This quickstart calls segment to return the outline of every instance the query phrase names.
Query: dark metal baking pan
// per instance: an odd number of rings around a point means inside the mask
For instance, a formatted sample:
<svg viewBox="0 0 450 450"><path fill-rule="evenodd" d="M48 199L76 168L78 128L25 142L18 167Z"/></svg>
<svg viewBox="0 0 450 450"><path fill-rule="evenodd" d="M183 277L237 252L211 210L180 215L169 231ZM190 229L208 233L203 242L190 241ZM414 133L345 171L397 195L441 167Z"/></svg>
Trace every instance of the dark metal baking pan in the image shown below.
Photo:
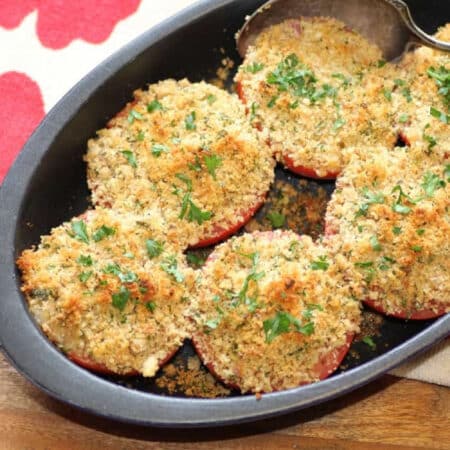
<svg viewBox="0 0 450 450"><path fill-rule="evenodd" d="M337 373L327 380L297 389L263 395L259 400L253 395L242 396L232 392L225 398L204 399L188 397L196 394L178 385L173 389L162 381L167 374L160 373L156 379L105 377L96 376L72 363L45 338L29 314L20 289L20 276L15 266L15 259L23 249L39 242L39 237L63 221L84 211L89 204L89 194L86 184L85 167L82 160L87 140L130 100L133 90L164 78L213 79L225 56L239 63L239 58L234 49L234 33L243 22L243 18L261 4L260 0L204 0L142 35L101 64L70 91L47 116L25 146L0 189L0 233L2 240L0 251L0 337L4 352L19 371L36 385L54 397L87 411L118 420L147 425L182 427L194 427L236 423L268 417L307 407L336 397L365 384L447 336L450 332L450 314L435 321L411 322L388 319L366 312L367 332L373 336L376 348L372 349L361 341L356 341ZM260 212L255 227L266 226L267 209L275 208L280 184L292 186L294 209L299 215L313 204L320 210L333 189L333 183L308 182L277 168L277 180L271 200ZM410 4L420 24L430 32L450 17L450 4L436 0L420 4L411 0ZM314 235L321 231L320 216L314 224L302 219L290 224L291 228ZM193 355L192 347L187 342L177 355L173 364L181 370Z"/></svg>

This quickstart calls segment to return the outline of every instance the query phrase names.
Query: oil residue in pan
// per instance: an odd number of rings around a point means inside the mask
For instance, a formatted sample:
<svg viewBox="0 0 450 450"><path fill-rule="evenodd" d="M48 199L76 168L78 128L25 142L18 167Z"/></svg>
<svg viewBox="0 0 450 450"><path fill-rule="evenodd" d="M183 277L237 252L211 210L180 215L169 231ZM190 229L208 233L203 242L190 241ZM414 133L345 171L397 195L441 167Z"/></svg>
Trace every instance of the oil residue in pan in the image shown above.
<svg viewBox="0 0 450 450"><path fill-rule="evenodd" d="M278 228L290 229L300 234L307 234L317 239L323 231L324 217L327 203L334 189L334 183L309 180L304 179L288 172L281 167L277 167L275 181L265 204L240 233ZM105 377L106 379L133 389L157 394L184 397L213 398L239 395L239 393L231 390L215 379L200 362L191 343L187 340L173 359L160 370L154 379L146 379L142 377ZM353 368L386 352L413 336L429 325L433 321L411 322L388 318L366 309L363 312L361 331L355 338L349 352L336 373ZM187 251L189 263L195 268L200 268L213 248Z"/></svg>

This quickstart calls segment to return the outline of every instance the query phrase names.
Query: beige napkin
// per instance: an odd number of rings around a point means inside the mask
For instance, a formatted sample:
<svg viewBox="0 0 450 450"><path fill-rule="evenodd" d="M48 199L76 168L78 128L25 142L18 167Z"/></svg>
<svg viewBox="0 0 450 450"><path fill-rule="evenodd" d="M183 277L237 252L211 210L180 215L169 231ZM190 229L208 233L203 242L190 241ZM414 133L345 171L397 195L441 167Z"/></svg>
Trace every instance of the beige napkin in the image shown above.
<svg viewBox="0 0 450 450"><path fill-rule="evenodd" d="M140 3L133 0L126 0L121 3L140 4L136 11L116 23L110 35L105 37L101 42L92 43L76 38L62 48L55 49L48 46L42 38L42 34L51 38L51 29L43 30L39 33L38 21L51 20L57 30L64 31L64 17L58 17L58 10L48 12L44 7L30 12L26 10L23 19L5 28L0 27L0 47L2 54L0 61L0 75L9 72L22 72L39 86L46 112L50 109L76 82L110 54L152 26L196 1L194 0L167 0L163 1L143 0ZM450 386L450 340L447 340L427 353L402 366L391 372L395 375ZM83 38L85 31L92 31L88 28L96 26L95 22L86 24L86 28L80 28L80 37ZM82 21L95 20L96 14L88 14ZM80 12L79 17L71 16L72 28L75 20L80 20ZM14 115L11 120L17 120Z"/></svg>

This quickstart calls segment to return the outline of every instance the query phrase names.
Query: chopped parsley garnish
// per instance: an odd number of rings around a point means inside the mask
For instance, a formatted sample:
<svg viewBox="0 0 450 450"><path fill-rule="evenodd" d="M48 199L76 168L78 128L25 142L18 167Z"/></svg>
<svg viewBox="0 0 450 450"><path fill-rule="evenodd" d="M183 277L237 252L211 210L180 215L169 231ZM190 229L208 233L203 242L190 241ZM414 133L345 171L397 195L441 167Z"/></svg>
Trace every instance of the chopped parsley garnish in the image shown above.
<svg viewBox="0 0 450 450"><path fill-rule="evenodd" d="M124 157L125 157L127 161L133 168L137 168L137 162L136 158L134 154L131 150L124 150L121 152Z"/></svg>
<svg viewBox="0 0 450 450"><path fill-rule="evenodd" d="M208 155L204 157L204 161L207 168L208 172L213 178L215 181L216 179L216 171L222 164L223 159L218 156L213 154L213 155L208 156Z"/></svg>
<svg viewBox="0 0 450 450"><path fill-rule="evenodd" d="M369 346L371 350L375 350L376 349L376 345L373 340L371 336L365 336L364 338L363 336L362 342Z"/></svg>
<svg viewBox="0 0 450 450"><path fill-rule="evenodd" d="M377 204L383 204L385 199L383 194L378 192L372 192L366 187L364 187L361 192L366 202L362 204L356 214L356 217L366 216L370 205Z"/></svg>
<svg viewBox="0 0 450 450"><path fill-rule="evenodd" d="M200 159L197 154L196 156L195 154L195 162L193 163L188 163L188 166L190 170L197 171L197 172L201 171L202 168Z"/></svg>
<svg viewBox="0 0 450 450"><path fill-rule="evenodd" d="M240 255L250 259L252 263L251 269L244 281L244 283L241 289L237 295L238 303L234 302L232 306L237 306L237 304L243 303L248 306L249 311L254 312L258 306L256 297L251 298L247 296L250 280L255 282L265 276L265 272L257 272L257 266L259 259L259 254L260 253L256 252L251 254L242 254Z"/></svg>
<svg viewBox="0 0 450 450"><path fill-rule="evenodd" d="M160 255L163 251L163 243L152 239L148 239L146 242L146 247L148 256L152 259Z"/></svg>
<svg viewBox="0 0 450 450"><path fill-rule="evenodd" d="M344 74L340 73L334 73L333 72L332 77L338 79L342 81L342 86L345 88L347 88L351 82L351 78L345 76Z"/></svg>
<svg viewBox="0 0 450 450"><path fill-rule="evenodd" d="M192 182L190 178L183 174L180 173L175 176L185 183L188 191L184 195L182 201L181 210L179 216L180 219L187 217L187 220L191 222L196 221L200 225L205 221L210 220L212 216L212 212L207 211L203 211L193 202L191 198L192 188ZM178 189L174 193L178 196Z"/></svg>
<svg viewBox="0 0 450 450"><path fill-rule="evenodd" d="M215 102L217 101L217 97L215 95L211 94L209 94L206 98L207 101L209 105L211 105Z"/></svg>
<svg viewBox="0 0 450 450"><path fill-rule="evenodd" d="M205 258L204 258L193 253L188 253L186 256L187 261L194 266L198 267L202 266L205 262Z"/></svg>
<svg viewBox="0 0 450 450"><path fill-rule="evenodd" d="M411 212L411 208L405 205L398 203L394 203L392 206L392 210L397 213L405 215L410 213Z"/></svg>
<svg viewBox="0 0 450 450"><path fill-rule="evenodd" d="M399 117L399 121L400 123L404 123L408 122L409 118L409 115L405 113L402 113Z"/></svg>
<svg viewBox="0 0 450 450"><path fill-rule="evenodd" d="M151 312L154 312L156 308L156 304L152 301L145 303L145 307Z"/></svg>
<svg viewBox="0 0 450 450"><path fill-rule="evenodd" d="M80 273L79 277L78 277L81 282L84 283L92 276L93 272L94 271L85 271L81 273Z"/></svg>
<svg viewBox="0 0 450 450"><path fill-rule="evenodd" d="M427 124L424 129L423 135L423 139L427 142L428 142L428 150L430 153L437 144L437 141L435 137L427 134L425 130L430 127L430 124Z"/></svg>
<svg viewBox="0 0 450 450"><path fill-rule="evenodd" d="M183 273L179 271L178 266L177 260L175 255L172 255L168 257L160 264L160 268L175 279L175 281L179 283L183 282L185 278Z"/></svg>
<svg viewBox="0 0 450 450"><path fill-rule="evenodd" d="M244 67L244 69L246 72L254 74L260 71L264 68L264 64L255 62Z"/></svg>
<svg viewBox="0 0 450 450"><path fill-rule="evenodd" d="M153 143L152 146L151 151L153 156L158 157L163 153L168 153L170 149L169 148L169 147L163 144L157 143Z"/></svg>
<svg viewBox="0 0 450 450"><path fill-rule="evenodd" d="M450 164L447 164L444 169L444 177L446 178L449 183L450 181Z"/></svg>
<svg viewBox="0 0 450 450"><path fill-rule="evenodd" d="M389 101L393 100L392 99L392 91L386 88L383 89L383 94L385 98Z"/></svg>
<svg viewBox="0 0 450 450"><path fill-rule="evenodd" d="M273 228L280 228L284 226L286 222L286 216L280 213L276 212L271 212L266 215L266 218L270 221Z"/></svg>
<svg viewBox="0 0 450 450"><path fill-rule="evenodd" d="M416 234L420 236L424 235L426 230L422 228L421 229L417 229L416 232Z"/></svg>
<svg viewBox="0 0 450 450"><path fill-rule="evenodd" d="M213 330L216 329L219 324L221 320L221 317L216 317L218 318L208 320L205 322L205 326L208 328Z"/></svg>
<svg viewBox="0 0 450 450"><path fill-rule="evenodd" d="M80 264L84 266L92 266L93 264L93 260L91 256L89 255L80 255L77 259L76 261Z"/></svg>
<svg viewBox="0 0 450 450"><path fill-rule="evenodd" d="M374 277L376 272L376 268L374 266L374 262L372 261L365 261L363 262L358 262L354 263L355 267L362 268L365 272L365 280L368 284L369 283L373 280Z"/></svg>
<svg viewBox="0 0 450 450"><path fill-rule="evenodd" d="M385 66L386 65L386 61L382 59L378 61L377 64L377 68L381 68Z"/></svg>
<svg viewBox="0 0 450 450"><path fill-rule="evenodd" d="M251 105L250 110L250 121L253 121L256 116L257 112L258 107L259 109L259 104L255 102L254 101Z"/></svg>
<svg viewBox="0 0 450 450"><path fill-rule="evenodd" d="M129 271L127 272L123 272L119 265L116 263L112 263L114 264L108 264L103 270L103 272L107 274L111 274L117 276L120 280L121 282L126 283L132 283L137 281L138 279L137 275L134 273Z"/></svg>
<svg viewBox="0 0 450 450"><path fill-rule="evenodd" d="M95 242L99 242L107 237L114 235L116 233L116 229L105 225L103 225L97 229L93 234L92 237Z"/></svg>
<svg viewBox="0 0 450 450"><path fill-rule="evenodd" d="M315 304L307 304L307 308L304 310L302 314L303 318L307 319L307 320L311 319L313 315L313 311L317 310L319 311L323 311L323 307L321 305Z"/></svg>
<svg viewBox="0 0 450 450"><path fill-rule="evenodd" d="M334 122L332 127L333 131L337 131L338 130L344 126L346 122L342 117L338 117Z"/></svg>
<svg viewBox="0 0 450 450"><path fill-rule="evenodd" d="M356 262L355 265L356 267L363 268L368 268L373 267L374 263L371 261L367 261L365 262Z"/></svg>
<svg viewBox="0 0 450 450"><path fill-rule="evenodd" d="M430 67L427 72L429 76L434 79L436 83L439 88L438 93L443 96L444 103L450 110L450 70L442 66L438 68Z"/></svg>
<svg viewBox="0 0 450 450"><path fill-rule="evenodd" d="M373 236L371 236L369 241L371 246L373 250L378 251L378 252L382 250L382 247L379 241L377 236L375 235Z"/></svg>
<svg viewBox="0 0 450 450"><path fill-rule="evenodd" d="M277 99L278 101L279 96L272 96L268 103L267 102L267 107L272 108L275 106Z"/></svg>
<svg viewBox="0 0 450 450"><path fill-rule="evenodd" d="M393 234L398 235L400 235L402 232L402 228L397 226L394 226L392 229Z"/></svg>
<svg viewBox="0 0 450 450"><path fill-rule="evenodd" d="M328 85L324 85L317 90L316 84L317 80L313 72L299 61L298 57L294 54L291 54L278 64L276 69L268 74L266 80L269 83L277 86L279 92L289 92L295 96L308 98L313 103L327 96L336 96L336 89Z"/></svg>
<svg viewBox="0 0 450 450"><path fill-rule="evenodd" d="M311 262L310 267L313 270L319 270L326 271L329 267L329 262L327 262L327 256L325 255L321 256L319 256L318 260L314 261Z"/></svg>
<svg viewBox="0 0 450 450"><path fill-rule="evenodd" d="M450 124L450 115L447 114L433 107L431 107L430 110L430 114L434 117L438 119L442 122L446 124Z"/></svg>
<svg viewBox="0 0 450 450"><path fill-rule="evenodd" d="M145 138L145 133L143 131L139 131L137 135L136 136L136 140L139 141L143 141Z"/></svg>
<svg viewBox="0 0 450 450"><path fill-rule="evenodd" d="M137 111L133 109L131 109L128 115L127 119L130 124L134 123L135 120L142 120L143 118L142 114Z"/></svg>
<svg viewBox="0 0 450 450"><path fill-rule="evenodd" d="M422 198L414 199L405 193L400 185L397 185L393 188L392 193L398 192L398 196L397 200L393 203L392 208L393 211L404 215L411 213L411 209L409 206L402 204L402 201L406 199L409 203L416 204L423 199Z"/></svg>
<svg viewBox="0 0 450 450"><path fill-rule="evenodd" d="M83 242L87 244L89 244L89 239L87 230L85 222L82 220L78 221L73 221L71 224L71 228L72 232L71 236L78 240Z"/></svg>
<svg viewBox="0 0 450 450"><path fill-rule="evenodd" d="M429 172L427 172L424 176L422 185L421 186L424 190L427 196L428 197L432 197L434 194L436 190L443 188L446 186L446 182L443 180L438 176Z"/></svg>
<svg viewBox="0 0 450 450"><path fill-rule="evenodd" d="M382 256L381 259L381 261L378 266L380 270L384 270L383 271L391 269L391 265L395 263L397 261L392 258L386 256Z"/></svg>
<svg viewBox="0 0 450 450"><path fill-rule="evenodd" d="M290 313L282 311L278 311L274 317L268 319L263 322L263 327L265 334L266 343L271 343L275 338L284 333L295 331L308 336L314 332L314 324L311 322L302 325L299 319L291 315Z"/></svg>
<svg viewBox="0 0 450 450"><path fill-rule="evenodd" d="M121 311L123 311L131 295L130 291L125 287L121 286L119 291L113 294L112 295L112 305Z"/></svg>
<svg viewBox="0 0 450 450"><path fill-rule="evenodd" d="M186 130L188 130L192 131L196 130L196 122L195 124L196 118L196 113L197 112L193 111L185 117L185 126Z"/></svg>
<svg viewBox="0 0 450 450"><path fill-rule="evenodd" d="M163 110L163 105L156 99L154 99L154 100L147 104L147 110L150 114L151 113L158 110Z"/></svg>
<svg viewBox="0 0 450 450"><path fill-rule="evenodd" d="M422 247L418 245L414 245L411 247L411 251L412 250L415 252L420 252L422 251Z"/></svg>

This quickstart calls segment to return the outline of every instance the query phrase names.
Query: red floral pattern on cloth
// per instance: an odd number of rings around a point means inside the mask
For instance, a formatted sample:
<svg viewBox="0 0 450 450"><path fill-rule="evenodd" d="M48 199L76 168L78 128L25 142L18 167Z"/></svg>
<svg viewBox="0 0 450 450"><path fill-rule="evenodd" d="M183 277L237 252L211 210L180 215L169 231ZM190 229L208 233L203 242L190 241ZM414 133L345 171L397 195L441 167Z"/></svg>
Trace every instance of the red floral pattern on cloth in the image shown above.
<svg viewBox="0 0 450 450"><path fill-rule="evenodd" d="M0 0L0 26L10 29L17 27L25 16L34 10L38 9L37 34L42 44L46 47L54 49L61 49L77 38L93 43L99 43L107 39L118 22L136 11L141 0L82 0L73 1L63 0Z"/></svg>
<svg viewBox="0 0 450 450"><path fill-rule="evenodd" d="M43 99L38 84L26 75L18 72L6 72L0 76L0 97L2 104L0 111L0 183L1 183L9 168L22 147L28 138L45 115Z"/></svg>

